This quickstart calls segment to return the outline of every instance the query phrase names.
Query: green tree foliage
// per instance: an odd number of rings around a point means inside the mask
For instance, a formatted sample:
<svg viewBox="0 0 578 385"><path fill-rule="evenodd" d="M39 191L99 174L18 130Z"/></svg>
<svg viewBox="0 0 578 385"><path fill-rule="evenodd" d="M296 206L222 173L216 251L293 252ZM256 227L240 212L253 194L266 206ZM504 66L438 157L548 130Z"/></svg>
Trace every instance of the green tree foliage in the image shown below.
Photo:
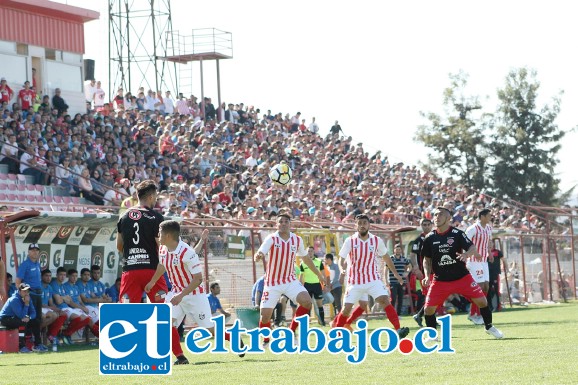
<svg viewBox="0 0 578 385"><path fill-rule="evenodd" d="M488 170L485 137L482 131L486 125L491 124L484 115L475 118L471 117L472 111L482 109L477 97L464 95L467 84L467 74L461 72L457 74L450 74L450 86L444 90L443 104L445 111L443 117L435 113L421 113L430 123L419 126L416 134L415 139L432 150L429 155L429 167L438 171L443 170L457 180L476 189L481 189L485 187L485 176Z"/></svg>
<svg viewBox="0 0 578 385"><path fill-rule="evenodd" d="M560 148L560 142L565 133L559 129L555 122L560 110L560 94L553 98L551 106L546 105L539 108L536 101L540 84L537 80L535 71L522 68L513 70L507 75L504 87L498 90L499 105L495 117L495 128L492 138L491 150L495 157L492 173L493 190L495 194L529 204L534 203L555 204L559 188L559 181L553 173L558 161L557 154Z"/></svg>

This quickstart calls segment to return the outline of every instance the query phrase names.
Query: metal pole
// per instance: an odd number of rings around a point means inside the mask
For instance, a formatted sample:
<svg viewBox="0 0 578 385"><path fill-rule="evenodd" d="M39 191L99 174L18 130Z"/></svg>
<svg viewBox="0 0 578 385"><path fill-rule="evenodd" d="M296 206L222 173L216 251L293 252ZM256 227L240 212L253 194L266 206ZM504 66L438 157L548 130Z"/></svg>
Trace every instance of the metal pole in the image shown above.
<svg viewBox="0 0 578 385"><path fill-rule="evenodd" d="M254 260L255 250L254 243L255 245L254 238L254 230L251 230L250 237L251 247L252 251L252 255L253 263L252 261L253 278L253 282L257 282L256 264Z"/></svg>
<svg viewBox="0 0 578 385"><path fill-rule="evenodd" d="M203 247L204 251L204 259L205 277L204 281L205 285L205 292L208 293L210 292L209 287L209 265L208 260L209 256L207 242L206 240Z"/></svg>
<svg viewBox="0 0 578 385"><path fill-rule="evenodd" d="M131 48L130 41L130 30L129 7L128 0L125 0L126 17L127 51L127 63L128 79L128 83L125 87L125 84L122 84L125 89L126 87L125 94L130 91L132 88L131 89L132 84L131 79L130 62L131 58L130 57ZM123 75L123 79L124 81L124 77Z"/></svg>
<svg viewBox="0 0 578 385"><path fill-rule="evenodd" d="M548 270L547 275L548 279L549 295L550 301L553 301L553 295L552 291L553 289L552 285L551 268L551 264L550 257L551 259L550 250L550 227L548 223L547 226L547 231L546 244L547 268Z"/></svg>
<svg viewBox="0 0 578 385"><path fill-rule="evenodd" d="M523 277L524 295L524 300L527 304L528 300L528 297L526 279L525 263L524 248L523 237L521 234L519 237L521 246L522 272ZM510 302L511 300L510 291L508 286L508 293L510 297Z"/></svg>
<svg viewBox="0 0 578 385"><path fill-rule="evenodd" d="M216 59L216 66L217 86L217 90L218 104L218 108L220 108L222 102L221 101L221 94L220 75L220 60L218 59ZM224 119L224 117L221 117L221 119Z"/></svg>
<svg viewBox="0 0 578 385"><path fill-rule="evenodd" d="M158 81L158 70L157 57L157 53L156 28L157 28L156 24L154 8L154 0L150 0L151 10L151 22L152 26L153 44L153 61L155 76L155 92L159 90Z"/></svg>
<svg viewBox="0 0 578 385"><path fill-rule="evenodd" d="M204 84L203 77L204 79L203 68L203 59L201 56L200 61L200 81L201 89L200 104L199 102L200 107L202 107L204 103ZM201 108L201 114L203 121L205 117L204 114L205 113L204 108Z"/></svg>
<svg viewBox="0 0 578 385"><path fill-rule="evenodd" d="M111 71L112 69L111 62L112 64L111 51L111 40L113 21L112 9L113 3L114 0L110 0L109 3L109 28L108 45L108 56L109 60L108 61L108 94L110 98L112 86L111 83L112 75Z"/></svg>

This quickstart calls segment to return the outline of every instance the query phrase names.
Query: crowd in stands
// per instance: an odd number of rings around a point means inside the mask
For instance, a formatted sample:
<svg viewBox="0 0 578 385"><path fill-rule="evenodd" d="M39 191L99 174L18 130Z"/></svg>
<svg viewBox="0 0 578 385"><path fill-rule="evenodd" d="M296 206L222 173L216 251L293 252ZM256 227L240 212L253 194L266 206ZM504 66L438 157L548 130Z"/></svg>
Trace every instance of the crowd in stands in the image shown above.
<svg viewBox="0 0 578 385"><path fill-rule="evenodd" d="M207 215L227 219L268 219L282 207L289 207L296 218L306 221L348 222L357 214L366 212L376 224L417 225L422 217L431 217L432 208L442 204L454 209L454 223L463 228L475 222L479 208L490 207L494 210L494 225L525 230L539 230L544 224L537 218L473 191L466 186L421 170L414 165L393 162L379 151L371 155L363 145L344 135L337 120L327 136L322 136L314 117L308 125L299 112L293 115L266 111L241 103L223 103L215 107L210 98L199 99L192 94L188 99L180 93L176 99L168 92L139 89L134 95L121 89L110 102L97 81L86 84L87 112L69 115L65 101L57 94L52 98L35 94L27 82L18 94L6 90L4 79L0 88L3 104L0 113L0 162L7 164L11 172L33 175L37 184L62 186L72 195L81 196L97 206L129 207L136 202L134 184L149 177L158 183L162 192L158 204L165 214L193 218ZM294 179L288 188L272 187L267 175L269 168L282 160L287 161L294 171Z"/></svg>

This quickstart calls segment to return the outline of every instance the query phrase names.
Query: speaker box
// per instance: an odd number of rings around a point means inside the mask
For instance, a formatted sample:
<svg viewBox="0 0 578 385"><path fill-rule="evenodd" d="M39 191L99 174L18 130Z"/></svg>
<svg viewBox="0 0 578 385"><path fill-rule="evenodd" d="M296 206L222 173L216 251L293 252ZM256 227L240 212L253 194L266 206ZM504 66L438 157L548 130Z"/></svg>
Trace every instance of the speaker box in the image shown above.
<svg viewBox="0 0 578 385"><path fill-rule="evenodd" d="M84 59L84 80L86 81L95 79L94 75L95 67L95 61L92 59Z"/></svg>

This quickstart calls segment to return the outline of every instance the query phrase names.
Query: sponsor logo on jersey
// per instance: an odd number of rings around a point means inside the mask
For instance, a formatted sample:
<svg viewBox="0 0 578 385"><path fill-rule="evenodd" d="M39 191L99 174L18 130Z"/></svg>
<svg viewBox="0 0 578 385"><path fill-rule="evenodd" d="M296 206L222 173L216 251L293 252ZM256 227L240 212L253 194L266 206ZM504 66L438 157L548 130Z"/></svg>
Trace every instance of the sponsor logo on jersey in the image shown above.
<svg viewBox="0 0 578 385"><path fill-rule="evenodd" d="M140 210L130 210L128 213L128 217L132 220L136 221L140 219L142 216L142 214Z"/></svg>
<svg viewBox="0 0 578 385"><path fill-rule="evenodd" d="M448 265L456 263L456 261L452 259L449 255L443 255L441 258L440 262L438 264L439 266Z"/></svg>
<svg viewBox="0 0 578 385"><path fill-rule="evenodd" d="M171 374L171 332L172 314L170 304L138 304L100 304L99 371L101 375L162 375Z"/></svg>
<svg viewBox="0 0 578 385"><path fill-rule="evenodd" d="M454 239L452 238L448 238L447 240L447 244L451 246L454 242Z"/></svg>

